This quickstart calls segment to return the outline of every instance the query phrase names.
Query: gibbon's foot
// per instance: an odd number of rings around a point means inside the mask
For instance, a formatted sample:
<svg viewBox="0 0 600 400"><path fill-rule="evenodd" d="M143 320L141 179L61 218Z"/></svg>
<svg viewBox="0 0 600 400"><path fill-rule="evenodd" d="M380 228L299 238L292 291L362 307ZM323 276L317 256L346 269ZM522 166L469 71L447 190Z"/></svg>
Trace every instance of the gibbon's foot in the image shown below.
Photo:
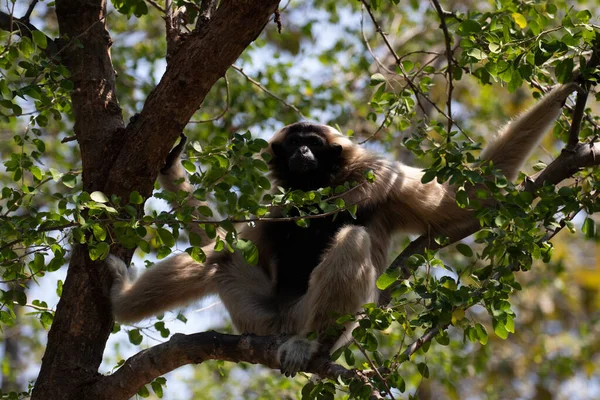
<svg viewBox="0 0 600 400"><path fill-rule="evenodd" d="M135 279L135 268L127 268L126 264L122 260L116 256L109 254L105 261L114 278L113 291L120 291L123 285L129 283Z"/></svg>
<svg viewBox="0 0 600 400"><path fill-rule="evenodd" d="M278 355L281 373L288 377L294 377L298 372L306 370L309 362L318 349L320 344L315 340L311 341L301 336L293 336L281 345L278 350Z"/></svg>
<svg viewBox="0 0 600 400"><path fill-rule="evenodd" d="M574 82L571 82L566 84L558 86L554 91L556 96L556 99L560 102L561 106L564 106L568 97L574 92L580 93L584 93L586 92L581 86Z"/></svg>
<svg viewBox="0 0 600 400"><path fill-rule="evenodd" d="M187 136L181 132L180 137L180 141L169 153L166 158L164 167L159 171L163 174L166 174L180 156L184 148L187 141Z"/></svg>

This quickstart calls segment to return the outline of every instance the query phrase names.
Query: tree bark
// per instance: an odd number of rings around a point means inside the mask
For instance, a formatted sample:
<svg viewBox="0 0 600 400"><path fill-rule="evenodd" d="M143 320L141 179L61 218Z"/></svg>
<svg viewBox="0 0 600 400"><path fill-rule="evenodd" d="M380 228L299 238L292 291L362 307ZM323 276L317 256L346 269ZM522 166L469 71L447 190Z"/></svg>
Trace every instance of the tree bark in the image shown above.
<svg viewBox="0 0 600 400"><path fill-rule="evenodd" d="M105 0L94 0L83 2L76 0L56 0L56 10L61 35L64 39L63 61L70 70L75 89L72 94L72 106L75 120L74 129L81 150L83 171L82 176L84 190L91 191L102 188L107 175L106 159L110 160L108 145L112 137L123 131L123 122L120 108L116 98L116 79L109 52L111 40L105 26L106 4ZM113 319L107 295L110 284L110 278L100 262L90 262L86 246L76 245L73 251L67 276L51 329L39 376L33 391L32 399L80 399L79 388L98 377L98 368L102 360L105 344L112 329ZM77 40L81 45L72 45Z"/></svg>
<svg viewBox="0 0 600 400"><path fill-rule="evenodd" d="M111 39L106 27L106 1L56 0L56 10L63 46L60 55L71 72L74 85L72 100L75 121L74 132L80 146L83 166L83 189L88 192L99 190L110 196L114 194L126 200L134 189L146 197L150 196L159 171L171 147L212 86L260 33L277 7L279 0L224 0L212 19L199 31L182 37L169 62L167 70L161 81L149 96L141 113L135 121L125 128L116 95L116 79L109 53ZM48 343L32 399L88 399L105 398L101 393L89 391L102 377L98 372L107 339L114 323L108 297L111 278L102 262L91 262L86 246L76 245L74 249L63 291L48 338ZM128 398L132 394L120 392L115 398Z"/></svg>

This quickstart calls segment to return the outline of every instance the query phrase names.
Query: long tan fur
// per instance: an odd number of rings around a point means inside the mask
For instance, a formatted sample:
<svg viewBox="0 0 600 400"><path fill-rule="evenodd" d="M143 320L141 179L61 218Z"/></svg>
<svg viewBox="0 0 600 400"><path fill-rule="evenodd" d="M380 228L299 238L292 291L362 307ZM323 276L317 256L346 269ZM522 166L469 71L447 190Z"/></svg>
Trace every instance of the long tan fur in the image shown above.
<svg viewBox="0 0 600 400"><path fill-rule="evenodd" d="M240 254L226 255L213 252L209 246L204 249L208 258L205 264L198 264L185 254L176 255L156 264L135 281L131 278L122 260L112 257L108 260L116 276L112 297L113 309L118 320L131 322L212 293L218 293L231 315L234 326L240 331L265 335L283 333L299 335L284 344L279 350L283 369L292 374L302 368L318 346L302 338L309 332L320 332L332 323L332 315L357 312L364 303L377 300L375 280L387 267L387 257L392 237L396 232L424 233L430 228L449 229L459 221L469 217L469 212L456 206L453 187L435 182L421 184L422 171L398 162L388 161L359 147L331 127L326 127L327 141L341 144L347 167L332 186L350 180L361 181L364 169L371 168L376 176L374 184L365 184L343 196L346 204L360 204L359 208L371 207L377 212L366 226L344 226L337 232L331 245L311 274L307 293L290 306L273 305L272 296L277 279L271 255L270 238L266 236L263 223L242 227L240 236L254 241L259 250L262 262L258 267L246 266ZM575 85L563 85L551 91L531 109L506 126L481 154L482 160L491 160L509 179L514 179L519 169L539 140L557 118L568 95L577 89ZM176 164L161 181L168 190L192 191L180 164ZM281 142L285 138L287 126L273 136L271 143ZM190 195L190 204L196 206L195 200Z"/></svg>

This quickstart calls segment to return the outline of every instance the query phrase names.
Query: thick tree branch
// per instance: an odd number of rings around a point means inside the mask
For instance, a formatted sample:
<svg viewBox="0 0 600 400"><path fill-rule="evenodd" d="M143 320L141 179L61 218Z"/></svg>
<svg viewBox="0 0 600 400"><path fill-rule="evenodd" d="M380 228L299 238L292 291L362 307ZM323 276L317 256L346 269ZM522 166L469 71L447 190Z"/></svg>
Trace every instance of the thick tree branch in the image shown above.
<svg viewBox="0 0 600 400"><path fill-rule="evenodd" d="M134 190L145 196L150 196L159 170L172 146L215 82L222 77L231 65L262 30L277 7L279 0L269 0L258 2L250 2L242 0L232 0L223 2L212 16L211 21L199 30L183 36L177 49L170 60L166 71L159 84L149 95L143 109L136 120L128 126L124 137L117 137L114 144L118 152L107 174L107 184L102 191L106 193L120 193L125 195ZM123 176L127 177L123 186L119 186Z"/></svg>
<svg viewBox="0 0 600 400"><path fill-rule="evenodd" d="M209 24L199 31L183 37L172 57L161 81L149 96L138 118L125 129L116 94L116 78L109 51L111 39L106 27L106 0L56 0L56 10L61 36L71 40L77 37L82 46L67 46L63 52L63 60L69 69L75 88L72 95L72 106L75 120L74 131L81 149L83 169L83 189L88 192L98 190L127 199L131 191L137 190L146 197L150 195L160 169L173 144L210 89L261 31L278 5L278 0L251 2L244 0L223 1ZM73 251L67 277L48 339L48 343L32 399L54 398L69 399L93 398L81 394L101 376L97 372L113 321L108 294L112 279L102 262L91 262L86 246L76 246Z"/></svg>
<svg viewBox="0 0 600 400"><path fill-rule="evenodd" d="M271 368L278 369L277 350L286 337L281 336L230 335L212 331L188 335L176 334L169 341L142 351L127 360L116 372L97 381L88 394L89 398L98 399L126 399L132 396L144 385L164 374L186 364L198 364L211 359L235 362L245 362L264 365ZM351 378L360 378L360 373L356 371L347 369L337 364L330 362L328 358L319 358L314 360L309 367L309 372L316 373L320 376L335 379L340 377Z"/></svg>
<svg viewBox="0 0 600 400"><path fill-rule="evenodd" d="M200 30L207 25L214 14L216 10L217 6L217 0L202 0L201 2L199 15L198 16L195 29L196 31Z"/></svg>
<svg viewBox="0 0 600 400"><path fill-rule="evenodd" d="M0 11L0 30L11 32L18 32L18 36L32 38L32 32L36 31L40 31L39 29L29 22L29 17L27 13L23 18L16 18L7 13ZM46 55L50 57L57 53L57 45L55 41L46 35L47 46L45 50ZM31 3L35 6L36 1Z"/></svg>
<svg viewBox="0 0 600 400"><path fill-rule="evenodd" d="M116 78L109 51L111 39L105 27L106 0L56 0L56 11L61 37L66 38L67 43L61 50L61 60L70 71L74 89L72 93L72 107L75 121L73 129L81 150L83 171L82 176L84 191L102 190L107 177L106 168L114 149L110 148L111 138L123 132L124 127L120 108L116 98ZM112 329L113 319L108 294L112 278L101 262L91 262L86 246L74 246L68 272L52 326L48 335L48 341L39 375L31 399L82 399L79 392L86 382L92 382L98 376L97 369L101 363L105 344ZM77 46L70 45L76 38L81 45Z"/></svg>

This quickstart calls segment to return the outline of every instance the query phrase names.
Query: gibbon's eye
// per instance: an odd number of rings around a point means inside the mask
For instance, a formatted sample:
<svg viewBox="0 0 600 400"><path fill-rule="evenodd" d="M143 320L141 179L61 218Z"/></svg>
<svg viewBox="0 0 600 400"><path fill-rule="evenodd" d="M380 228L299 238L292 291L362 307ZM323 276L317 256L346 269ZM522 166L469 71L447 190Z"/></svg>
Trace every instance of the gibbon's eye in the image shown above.
<svg viewBox="0 0 600 400"><path fill-rule="evenodd" d="M290 145L295 147L299 145L300 143L299 138L297 136L293 136L289 141Z"/></svg>
<svg viewBox="0 0 600 400"><path fill-rule="evenodd" d="M319 138L315 136L311 136L308 140L308 144L313 147L319 147L323 145L323 141Z"/></svg>

